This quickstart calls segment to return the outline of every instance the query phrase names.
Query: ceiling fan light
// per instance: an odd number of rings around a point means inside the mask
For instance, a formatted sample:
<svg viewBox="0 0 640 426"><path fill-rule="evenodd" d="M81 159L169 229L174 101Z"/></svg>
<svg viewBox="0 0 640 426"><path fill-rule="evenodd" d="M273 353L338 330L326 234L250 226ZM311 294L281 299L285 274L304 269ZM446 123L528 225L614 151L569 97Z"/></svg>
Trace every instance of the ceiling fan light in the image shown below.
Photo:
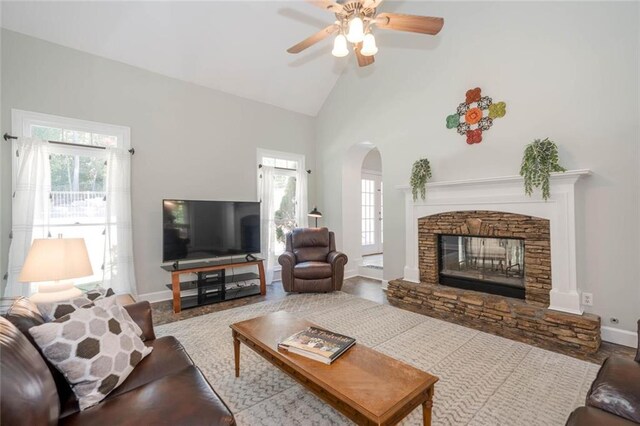
<svg viewBox="0 0 640 426"><path fill-rule="evenodd" d="M349 51L347 47L347 41L344 35L340 34L335 37L334 43L334 47L333 45L332 55L336 57L344 57L348 55Z"/></svg>
<svg viewBox="0 0 640 426"><path fill-rule="evenodd" d="M360 53L364 56L372 56L376 54L378 50L375 39L373 34L369 33L364 36L363 44Z"/></svg>
<svg viewBox="0 0 640 426"><path fill-rule="evenodd" d="M355 16L349 23L348 28L348 32L346 36L347 40L352 43L358 43L363 41L364 37L364 24L361 18Z"/></svg>

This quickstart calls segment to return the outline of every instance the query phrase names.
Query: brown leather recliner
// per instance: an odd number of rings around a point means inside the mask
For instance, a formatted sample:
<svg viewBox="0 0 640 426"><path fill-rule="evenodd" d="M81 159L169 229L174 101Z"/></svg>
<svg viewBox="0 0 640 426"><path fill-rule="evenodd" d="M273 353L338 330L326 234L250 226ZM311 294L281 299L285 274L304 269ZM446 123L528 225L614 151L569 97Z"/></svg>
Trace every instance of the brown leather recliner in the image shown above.
<svg viewBox="0 0 640 426"><path fill-rule="evenodd" d="M640 319L638 325L638 347L635 360L619 356L611 356L604 361L586 397L586 407L579 407L571 414L567 422L567 426L602 426L606 425L619 426L627 426L640 424Z"/></svg>
<svg viewBox="0 0 640 426"><path fill-rule="evenodd" d="M44 322L39 314L28 309L19 309L16 315L0 317L0 416L2 424L13 425L141 425L164 424L215 425L235 425L233 415L192 361L178 340L171 336L156 338L153 329L150 306L147 301L125 306L132 318L143 330L146 345L154 348L152 352L138 364L126 380L98 404L83 411L79 410L77 399L61 373L46 361L33 344L28 329Z"/></svg>
<svg viewBox="0 0 640 426"><path fill-rule="evenodd" d="M286 292L330 292L342 289L344 274L344 268L348 260L347 256L343 253L336 251L334 233L325 228L296 228L286 235L286 250L279 258L279 264L283 266L281 271L283 287Z"/></svg>

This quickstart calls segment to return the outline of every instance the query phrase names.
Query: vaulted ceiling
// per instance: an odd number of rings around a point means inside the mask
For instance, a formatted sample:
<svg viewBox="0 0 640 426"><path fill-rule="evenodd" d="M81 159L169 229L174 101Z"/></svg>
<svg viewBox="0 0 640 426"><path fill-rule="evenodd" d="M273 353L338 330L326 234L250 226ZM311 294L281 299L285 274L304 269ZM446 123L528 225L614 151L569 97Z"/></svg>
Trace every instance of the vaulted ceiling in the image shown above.
<svg viewBox="0 0 640 426"><path fill-rule="evenodd" d="M353 65L350 61L337 59L330 55L331 42L327 41L299 55L288 54L285 49L332 22L333 15L301 1L278 2L274 1L154 2L114 2L3 1L2 6L2 26L7 29L138 67L171 77L312 116L316 115L338 79L344 66Z"/></svg>

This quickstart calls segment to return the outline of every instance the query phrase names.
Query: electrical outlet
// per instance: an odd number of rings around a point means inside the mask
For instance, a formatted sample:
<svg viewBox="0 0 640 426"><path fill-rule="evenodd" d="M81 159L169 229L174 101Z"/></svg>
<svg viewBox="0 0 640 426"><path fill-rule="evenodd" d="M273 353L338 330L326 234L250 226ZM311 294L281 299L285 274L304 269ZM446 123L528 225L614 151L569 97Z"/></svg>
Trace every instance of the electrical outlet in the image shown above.
<svg viewBox="0 0 640 426"><path fill-rule="evenodd" d="M593 294L591 293L582 293L582 304L585 306L592 306L593 304Z"/></svg>

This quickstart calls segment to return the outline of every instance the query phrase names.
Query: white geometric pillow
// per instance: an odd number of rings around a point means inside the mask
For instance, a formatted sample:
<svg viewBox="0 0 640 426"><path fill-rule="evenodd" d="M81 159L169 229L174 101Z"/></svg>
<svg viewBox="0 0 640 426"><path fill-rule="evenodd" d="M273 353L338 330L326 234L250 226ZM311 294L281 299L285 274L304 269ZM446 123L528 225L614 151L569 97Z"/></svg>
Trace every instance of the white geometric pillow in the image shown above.
<svg viewBox="0 0 640 426"><path fill-rule="evenodd" d="M92 303L92 301L84 295L72 299L48 303L37 303L37 307L45 321L48 322L62 317L69 314L82 307Z"/></svg>
<svg viewBox="0 0 640 426"><path fill-rule="evenodd" d="M122 315L122 307L116 305L107 309L97 306L79 309L55 321L32 327L29 331L45 356L57 369L61 371L77 396L81 411L98 403L125 380L137 364L152 351L152 347L147 347L125 322Z"/></svg>
<svg viewBox="0 0 640 426"><path fill-rule="evenodd" d="M113 302L114 304L116 299L112 290L103 288L99 286L82 295L72 299L49 303L38 303L37 305L40 312L46 322L57 319L93 302L106 299L113 296Z"/></svg>
<svg viewBox="0 0 640 426"><path fill-rule="evenodd" d="M112 289L105 289L100 286L96 286L95 288L86 292L85 295L88 298L93 301L103 298L107 297L112 296L115 294Z"/></svg>
<svg viewBox="0 0 640 426"><path fill-rule="evenodd" d="M142 339L144 336L142 329L138 325L132 318L126 309L120 308L122 309L115 309L114 314L120 321L124 321L128 326L132 328L133 332ZM106 310L116 307L121 308L117 303L116 296L114 295L108 297L97 300L94 303L95 306L99 306Z"/></svg>

